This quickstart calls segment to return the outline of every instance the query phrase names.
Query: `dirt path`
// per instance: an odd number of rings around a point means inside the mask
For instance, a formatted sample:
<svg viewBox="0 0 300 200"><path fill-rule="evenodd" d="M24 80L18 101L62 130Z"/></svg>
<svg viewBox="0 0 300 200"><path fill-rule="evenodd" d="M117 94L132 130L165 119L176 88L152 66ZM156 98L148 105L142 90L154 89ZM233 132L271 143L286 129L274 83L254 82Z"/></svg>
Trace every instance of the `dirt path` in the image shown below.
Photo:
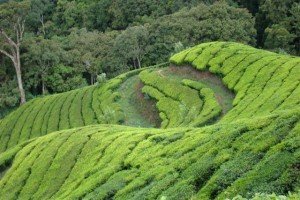
<svg viewBox="0 0 300 200"><path fill-rule="evenodd" d="M137 74L129 78L122 84L118 90L121 96L121 97L118 103L120 104L125 116L124 125L139 127L160 127L160 119L157 110L155 106L155 101L149 99L145 99L143 94L141 92L143 86Z"/></svg>

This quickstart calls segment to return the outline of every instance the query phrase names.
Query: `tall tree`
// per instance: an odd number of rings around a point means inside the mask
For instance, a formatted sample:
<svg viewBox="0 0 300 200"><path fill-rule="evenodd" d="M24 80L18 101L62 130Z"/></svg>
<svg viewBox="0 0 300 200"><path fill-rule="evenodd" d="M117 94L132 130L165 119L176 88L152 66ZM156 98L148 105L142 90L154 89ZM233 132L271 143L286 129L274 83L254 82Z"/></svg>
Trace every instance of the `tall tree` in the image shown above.
<svg viewBox="0 0 300 200"><path fill-rule="evenodd" d="M88 31L84 28L85 29L73 29L71 33L67 38L67 45L70 53L75 65L82 67L84 72L88 73L90 76L90 84L94 84L96 80L97 75L103 72L107 72L105 67L109 64L107 60L108 55L112 48L115 33L112 32L104 33L96 31Z"/></svg>
<svg viewBox="0 0 300 200"><path fill-rule="evenodd" d="M296 3L294 3L292 8L291 9L291 18L290 16L291 22L291 28L293 32L294 35L296 36L294 41L295 45L296 55L300 55L300 2Z"/></svg>
<svg viewBox="0 0 300 200"><path fill-rule="evenodd" d="M116 38L114 46L114 49L117 54L118 55L122 56L126 61L131 60L133 64L134 68L140 68L141 66L142 59L144 58L146 52L146 48L148 43L149 38L149 34L147 28L143 26L135 26L129 28L124 31Z"/></svg>
<svg viewBox="0 0 300 200"><path fill-rule="evenodd" d="M26 27L31 31L38 35L42 35L44 36L49 35L50 29L48 33L49 26L51 25L51 18L55 9L55 1L51 0L30 0L30 11L27 18L26 23Z"/></svg>
<svg viewBox="0 0 300 200"><path fill-rule="evenodd" d="M224 1L222 2L214 3L213 5L201 4L190 9L185 8L171 15L167 15L159 18L149 25L150 39L150 45L149 50L146 56L146 62L152 64L153 61L160 62L164 62L170 57L170 53L174 52L175 43L181 42L186 47L195 45L204 42L221 40L222 41L233 41L237 42L255 44L255 40L256 32L254 28L254 20L251 14L246 9L236 8L231 6Z"/></svg>
<svg viewBox="0 0 300 200"><path fill-rule="evenodd" d="M18 86L21 100L20 101L21 105L26 102L25 90L24 92L22 77L21 67L20 52L20 47L22 43L25 27L25 20L27 13L29 9L29 3L26 1L20 2L10 1L7 3L1 4L0 7L0 52L10 58L14 66L17 78Z"/></svg>
<svg viewBox="0 0 300 200"><path fill-rule="evenodd" d="M63 35L70 33L70 29L75 28L79 28L86 27L87 25L87 14L88 8L84 1L79 1L61 0L57 0L55 11L53 15L53 21L56 25L56 32Z"/></svg>
<svg viewBox="0 0 300 200"><path fill-rule="evenodd" d="M267 49L276 50L280 49L292 54L299 54L300 44L299 45L300 37L299 33L300 13L300 2L293 0L265 0L260 3L259 11L256 17L256 26L258 30L258 45Z"/></svg>
<svg viewBox="0 0 300 200"><path fill-rule="evenodd" d="M24 55L24 58L26 66L31 66L28 68L26 68L26 76L28 80L27 82L27 86L36 87L41 85L42 94L44 95L47 90L47 78L53 70L50 70L61 62L66 53L63 49L61 44L55 40L45 39L41 37L35 37L31 38L28 46L27 51Z"/></svg>

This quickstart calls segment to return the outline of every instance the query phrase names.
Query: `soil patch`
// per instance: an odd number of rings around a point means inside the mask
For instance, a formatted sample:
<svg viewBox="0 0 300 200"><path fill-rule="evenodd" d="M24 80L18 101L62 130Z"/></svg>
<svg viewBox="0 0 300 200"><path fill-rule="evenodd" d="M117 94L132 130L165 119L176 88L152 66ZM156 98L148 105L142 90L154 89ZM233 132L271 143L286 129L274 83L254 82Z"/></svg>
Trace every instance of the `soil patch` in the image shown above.
<svg viewBox="0 0 300 200"><path fill-rule="evenodd" d="M208 71L200 71L190 66L171 66L169 67L164 69L161 73L166 76L173 78L179 79L190 79L192 80L201 82L205 84L212 89L215 93L216 98L222 108L222 116L226 114L226 113L233 108L232 103L235 96L234 92L228 89L223 83L221 77L218 76Z"/></svg>
<svg viewBox="0 0 300 200"><path fill-rule="evenodd" d="M142 88L144 87L144 84L139 80L135 87L136 95L136 100L137 104L136 105L141 113L150 123L155 125L155 127L160 127L161 124L161 120L159 116L159 113L156 107L156 102L154 99L150 98L146 98L142 92Z"/></svg>
<svg viewBox="0 0 300 200"><path fill-rule="evenodd" d="M142 90L143 85L138 76L136 75L129 78L122 84L118 90L121 96L120 100L118 102L121 106L124 113L124 125L130 126L141 127L160 127L161 122L158 111L156 108L156 103L154 100L143 97Z"/></svg>

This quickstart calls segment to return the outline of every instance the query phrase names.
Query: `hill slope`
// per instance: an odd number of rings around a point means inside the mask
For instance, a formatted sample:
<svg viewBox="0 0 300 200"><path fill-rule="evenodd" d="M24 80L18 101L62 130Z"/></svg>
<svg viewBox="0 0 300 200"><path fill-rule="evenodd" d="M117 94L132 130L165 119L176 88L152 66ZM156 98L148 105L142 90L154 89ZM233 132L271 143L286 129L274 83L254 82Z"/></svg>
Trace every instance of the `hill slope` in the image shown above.
<svg viewBox="0 0 300 200"><path fill-rule="evenodd" d="M294 112L282 112L261 118L243 120L238 123L219 124L203 128L179 128L163 130L159 129L143 129L118 126L93 126L68 130L51 134L38 138L21 148L16 149L15 152L8 152L0 157L1 163L9 163L10 158L14 160L12 165L0 182L0 196L6 199L66 199L75 199L79 198L90 199L159 199L164 196L168 199L207 199L231 197L240 194L250 197L256 192L277 193L282 194L299 189L299 152L300 138L299 109Z"/></svg>
<svg viewBox="0 0 300 200"><path fill-rule="evenodd" d="M167 68L151 68L122 75L100 86L93 86L57 95L36 99L19 108L0 122L0 178L0 196L6 199L67 199L80 198L91 199L222 199L240 194L249 197L258 192L285 194L289 191L296 191L300 189L300 85L300 58L276 54L235 43L213 42L196 46L173 56L169 61L179 67ZM149 97L155 101L161 122L161 127L166 129L140 128L112 125L100 125L86 126L91 124L106 123L112 124L128 122L125 116L136 117L143 116L136 110L128 107L137 106L126 93L133 95L143 92L146 104ZM219 78L228 89L234 91L235 97L223 89L223 85L215 86L205 79L215 80ZM170 71L184 68L180 66L193 67L199 71L187 70L172 74ZM144 124L151 126L144 122L131 119L129 123ZM133 81L142 87L127 87ZM120 92L125 90L120 100Z"/></svg>
<svg viewBox="0 0 300 200"><path fill-rule="evenodd" d="M226 122L242 118L254 117L258 115L266 115L278 110L292 109L300 106L300 75L300 58L282 55L277 54L262 50L258 50L247 46L234 43L218 43L206 43L187 50L172 57L171 62L180 65L186 63L190 64L197 69L202 70L208 70L215 74L219 74L222 78L223 82L227 87L235 92L236 96L233 103L234 107L224 118L222 121Z"/></svg>
<svg viewBox="0 0 300 200"><path fill-rule="evenodd" d="M126 78L133 73L128 73L111 80L104 84L100 85L92 86L60 94L52 95L32 100L12 113L0 122L0 153L11 147L32 138L47 134L55 131L95 124L113 124L120 123L123 119L122 113L119 106L116 102L119 97L118 93L115 91Z"/></svg>

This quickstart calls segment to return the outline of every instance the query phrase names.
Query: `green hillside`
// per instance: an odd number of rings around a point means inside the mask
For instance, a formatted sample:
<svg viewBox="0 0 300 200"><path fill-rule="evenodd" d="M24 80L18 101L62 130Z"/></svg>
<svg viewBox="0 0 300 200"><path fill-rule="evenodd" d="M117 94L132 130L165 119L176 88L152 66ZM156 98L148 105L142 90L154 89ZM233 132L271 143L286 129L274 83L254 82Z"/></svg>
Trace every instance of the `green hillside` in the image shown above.
<svg viewBox="0 0 300 200"><path fill-rule="evenodd" d="M286 194L300 190L300 58L286 55L277 54L236 43L224 42L210 42L193 47L171 57L169 66L162 65L134 71L117 77L102 84L68 92L35 99L27 103L0 121L0 197L7 199L221 199L232 198L239 194L250 199L256 193L267 193Z"/></svg>
<svg viewBox="0 0 300 200"><path fill-rule="evenodd" d="M12 113L0 122L0 153L11 147L32 138L44 135L58 130L62 130L94 124L114 124L121 123L123 119L123 115L120 106L116 101L120 98L119 94L116 90L124 80L136 72L130 72L110 80L104 84L86 87L82 89L75 90L68 92L35 99L27 103Z"/></svg>
<svg viewBox="0 0 300 200"><path fill-rule="evenodd" d="M105 126L91 126L54 133L36 139L22 147L16 147L3 154L0 159L2 166L11 166L0 182L0 195L6 199L49 199L81 199L109 199L113 197L117 199L160 199L164 196L168 199L206 199L232 197L238 194L249 197L256 192L261 192L282 194L299 189L299 133L300 129L299 118L299 109L292 112L282 112L261 118L240 121L235 123L219 124L202 128L179 128L163 130L157 129L143 129L109 125Z"/></svg>

